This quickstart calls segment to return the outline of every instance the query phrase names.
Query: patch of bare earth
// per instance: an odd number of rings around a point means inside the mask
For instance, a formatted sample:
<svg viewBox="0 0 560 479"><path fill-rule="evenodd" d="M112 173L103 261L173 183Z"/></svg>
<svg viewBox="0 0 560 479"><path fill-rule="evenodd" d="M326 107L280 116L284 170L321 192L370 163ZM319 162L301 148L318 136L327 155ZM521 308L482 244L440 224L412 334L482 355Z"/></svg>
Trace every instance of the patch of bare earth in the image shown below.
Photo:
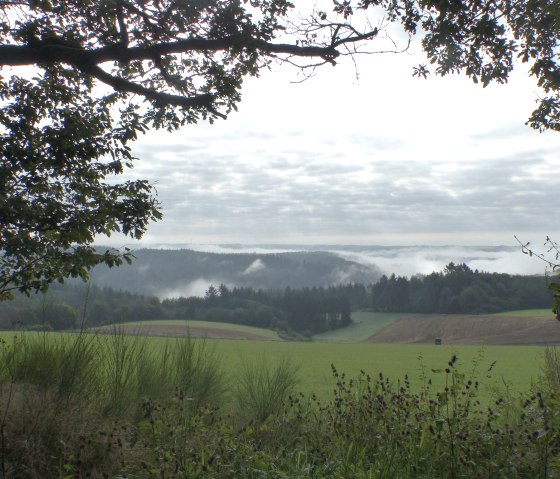
<svg viewBox="0 0 560 479"><path fill-rule="evenodd" d="M139 325L127 324L119 327L119 330L126 334L133 334L163 337L171 337L186 336L188 332L191 337L198 338L223 339L271 340L270 338L263 335L242 331L217 328L191 327L187 328L180 325ZM105 327L95 328L95 332L111 334L115 331L114 326L107 326Z"/></svg>
<svg viewBox="0 0 560 479"><path fill-rule="evenodd" d="M535 317L509 317L486 315L418 315L400 319L368 338L365 342L376 343L428 343L433 344L436 338L441 339L443 344L478 344L501 345L531 345L560 344L560 323L553 318Z"/></svg>

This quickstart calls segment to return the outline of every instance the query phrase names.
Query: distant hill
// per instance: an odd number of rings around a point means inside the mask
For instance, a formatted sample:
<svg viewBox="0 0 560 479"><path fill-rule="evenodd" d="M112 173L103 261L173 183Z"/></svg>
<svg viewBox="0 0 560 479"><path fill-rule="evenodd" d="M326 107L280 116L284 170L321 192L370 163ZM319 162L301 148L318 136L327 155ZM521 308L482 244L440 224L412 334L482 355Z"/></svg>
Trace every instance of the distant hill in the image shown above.
<svg viewBox="0 0 560 479"><path fill-rule="evenodd" d="M100 265L92 272L92 282L99 286L109 286L113 288L137 293L162 297L171 297L203 295L210 284L217 286L222 283L231 286L271 289L295 288L355 283L367 284L378 280L382 273L375 265L364 265L341 257L333 253L308 251L277 253L211 253L188 250L139 249L133 252L136 258L131 265L125 265L119 268L108 268Z"/></svg>

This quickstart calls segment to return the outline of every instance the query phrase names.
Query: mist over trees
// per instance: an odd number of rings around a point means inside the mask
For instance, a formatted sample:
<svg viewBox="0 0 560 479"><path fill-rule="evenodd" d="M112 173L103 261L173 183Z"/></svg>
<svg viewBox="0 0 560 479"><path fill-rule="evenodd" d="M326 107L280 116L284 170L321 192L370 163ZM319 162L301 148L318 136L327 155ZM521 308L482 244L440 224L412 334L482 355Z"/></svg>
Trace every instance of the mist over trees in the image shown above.
<svg viewBox="0 0 560 479"><path fill-rule="evenodd" d="M370 284L381 277L382 271L374 265L365 265L341 257L332 253L316 251L307 251L259 254L255 253L209 253L183 249L177 250L140 249L134 251L135 258L132 264L124 268L112 269L101 266L96 269L92 277L93 282L101 286L110 286L114 288L123 288L131 292L162 297L172 297L202 295L210 284L218 285L222 284L259 289L281 289L287 287L297 288L354 283Z"/></svg>
<svg viewBox="0 0 560 479"><path fill-rule="evenodd" d="M352 323L351 312L361 310L386 312L428 314L485 314L520 309L546 308L550 306L551 297L545 276L523 276L472 271L465 263L449 263L443 271L409 277L383 275L378 282L369 284L351 283L321 287L290 287L265 289L239 286L211 285L202 296L180 297L165 299L93 285L74 284L54 285L48 294L35 295L30 298L20 295L13 301L0 304L0 329L65 330L136 321L174 319L232 323L276 330L286 339L303 339L319 333L344 327Z"/></svg>

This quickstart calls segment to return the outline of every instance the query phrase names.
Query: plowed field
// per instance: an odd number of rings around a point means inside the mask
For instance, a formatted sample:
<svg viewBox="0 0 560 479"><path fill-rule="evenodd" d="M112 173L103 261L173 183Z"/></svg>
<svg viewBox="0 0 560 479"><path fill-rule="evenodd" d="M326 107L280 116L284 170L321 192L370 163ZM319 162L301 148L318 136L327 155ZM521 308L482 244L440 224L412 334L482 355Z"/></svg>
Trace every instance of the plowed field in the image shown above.
<svg viewBox="0 0 560 479"><path fill-rule="evenodd" d="M501 345L533 345L560 344L560 323L551 317L533 317L482 315L414 315L397 320L385 328L369 337L365 342L374 343L434 344L435 338L440 338L443 344L478 344Z"/></svg>

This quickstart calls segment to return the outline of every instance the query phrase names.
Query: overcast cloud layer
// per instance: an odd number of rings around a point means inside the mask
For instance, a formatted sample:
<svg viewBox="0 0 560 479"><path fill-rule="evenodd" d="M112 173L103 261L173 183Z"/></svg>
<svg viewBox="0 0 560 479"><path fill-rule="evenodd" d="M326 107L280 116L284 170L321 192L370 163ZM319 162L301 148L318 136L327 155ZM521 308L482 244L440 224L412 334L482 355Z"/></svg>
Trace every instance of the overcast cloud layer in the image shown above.
<svg viewBox="0 0 560 479"><path fill-rule="evenodd" d="M528 241L541 242L547 234L558 237L557 220L553 206L559 166L560 134L534 132L524 124L535 105L537 94L534 82L521 71L506 86L494 85L484 89L461 77L412 79L412 67L423 59L405 54L372 56L358 59L359 81L350 63L319 71L318 76L300 84L291 84L297 73L281 69L247 82L239 112L216 124L189 126L174 134L151 132L135 145L135 154L141 158L132 174L155 182L165 218L151 227L142 244L173 243L424 244L515 244L513 233Z"/></svg>

